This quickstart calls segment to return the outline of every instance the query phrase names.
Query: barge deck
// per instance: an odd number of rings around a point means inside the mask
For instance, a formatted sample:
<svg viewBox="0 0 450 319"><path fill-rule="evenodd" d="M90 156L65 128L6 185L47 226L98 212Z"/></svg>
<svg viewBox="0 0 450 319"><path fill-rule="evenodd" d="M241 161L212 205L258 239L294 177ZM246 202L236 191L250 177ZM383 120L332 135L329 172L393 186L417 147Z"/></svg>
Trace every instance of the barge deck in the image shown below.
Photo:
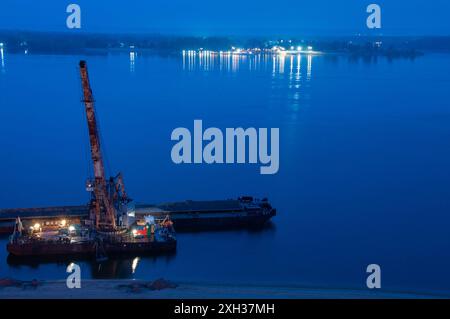
<svg viewBox="0 0 450 319"><path fill-rule="evenodd" d="M165 203L156 205L142 204L135 205L135 214L137 219L142 219L146 216L152 216L157 220L163 220L167 215L171 219L177 232L184 231L196 231L216 229L261 227L274 216L276 215L276 211L266 199L260 200L253 199L252 197L241 197L237 199L204 201L190 201ZM9 234L13 231L16 218L20 217L25 226L29 226L38 223L58 223L63 219L69 222L79 223L83 220L88 218L89 214L89 209L88 205L81 205L79 206L69 206L34 208L0 209L0 233Z"/></svg>
<svg viewBox="0 0 450 319"><path fill-rule="evenodd" d="M33 240L23 241L11 242L7 244L7 251L12 255L18 257L67 256L95 256L97 251L97 242L93 240L88 240L76 242L42 242ZM143 254L157 254L176 250L176 240L164 239L166 240L142 239L132 240L110 242L103 242L102 249L106 255Z"/></svg>

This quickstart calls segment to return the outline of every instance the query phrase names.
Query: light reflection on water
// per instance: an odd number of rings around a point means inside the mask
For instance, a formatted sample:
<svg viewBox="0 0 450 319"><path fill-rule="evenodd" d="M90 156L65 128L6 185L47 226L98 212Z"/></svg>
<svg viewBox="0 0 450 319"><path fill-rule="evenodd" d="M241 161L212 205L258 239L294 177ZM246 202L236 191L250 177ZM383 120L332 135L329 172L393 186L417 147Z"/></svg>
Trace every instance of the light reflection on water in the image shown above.
<svg viewBox="0 0 450 319"><path fill-rule="evenodd" d="M2 45L0 48L0 52L1 68L1 72L4 73L5 71L5 64L4 49Z"/></svg>
<svg viewBox="0 0 450 319"><path fill-rule="evenodd" d="M182 67L184 71L191 72L216 72L216 71L234 74L241 72L247 72L264 73L271 69L271 93L269 100L273 107L279 107L281 103L289 105L289 121L297 121L297 113L302 107L306 108L309 107L309 92L303 92L309 90L313 79L312 68L314 57L312 54L237 54L226 52L200 51L183 51L182 56Z"/></svg>
<svg viewBox="0 0 450 319"><path fill-rule="evenodd" d="M128 54L130 54L130 71L132 74L135 70L135 63L136 53L133 51L132 51Z"/></svg>
<svg viewBox="0 0 450 319"><path fill-rule="evenodd" d="M253 71L260 71L267 68L269 61L272 65L272 72L282 74L285 72L285 68L290 69L289 73L292 74L295 67L300 72L301 59L307 59L307 68L306 70L308 79L311 78L313 55L309 54L285 55L287 54L236 54L225 52L201 51L183 51L182 56L182 64L183 70L192 71L214 71L218 70L228 72L238 72L242 69Z"/></svg>
<svg viewBox="0 0 450 319"><path fill-rule="evenodd" d="M245 194L268 196L279 213L274 219L277 231L179 234L179 248L174 256L130 258L110 261L100 266L86 261L81 263L84 278L159 278L195 280L260 282L271 281L335 286L360 287L365 283L365 265L376 262L382 265L386 275L385 287L418 290L438 289L447 291L450 284L445 270L450 267L448 230L450 141L448 77L450 65L446 56L428 55L415 61L378 59L376 63L336 56L212 55L146 56L140 52L132 59L128 53L104 56L42 56L5 54L6 74L0 74L0 104L0 118L5 119L0 126L0 149L6 150L0 158L3 182L0 197L1 207L30 207L84 203L85 162L80 152L86 143L85 120L80 103L80 85L76 66L81 57L88 60L105 142L114 170L123 170L134 198L139 201L154 202L191 199L200 200L230 198ZM253 166L175 166L170 159L170 132L177 126L188 127L199 116L211 126L226 127L280 127L280 172L274 176L260 176ZM0 239L0 276L27 279L65 278L67 262L30 265L7 263L6 239Z"/></svg>

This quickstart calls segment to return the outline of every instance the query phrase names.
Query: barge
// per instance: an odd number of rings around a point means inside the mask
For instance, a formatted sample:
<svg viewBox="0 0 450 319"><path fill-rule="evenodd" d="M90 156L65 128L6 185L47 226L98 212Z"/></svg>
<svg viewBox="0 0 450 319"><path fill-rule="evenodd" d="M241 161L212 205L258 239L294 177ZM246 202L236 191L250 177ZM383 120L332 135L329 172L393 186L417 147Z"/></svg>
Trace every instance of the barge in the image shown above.
<svg viewBox="0 0 450 319"><path fill-rule="evenodd" d="M205 201L190 201L167 203L154 206L136 205L136 215L138 219L149 214L157 219L161 219L168 215L172 221L177 232L190 231L197 231L217 229L248 228L262 228L276 213L276 209L274 209L266 198L259 200L249 196L244 196L237 199Z"/></svg>
<svg viewBox="0 0 450 319"><path fill-rule="evenodd" d="M98 260L113 255L140 254L138 255L157 254L175 251L177 242L172 232L161 228L148 236L134 236L133 233L117 234L105 236L91 235L81 237L76 234L73 236L65 234L61 236L59 232L49 231L41 231L37 233L17 236L11 236L10 240L6 247L7 251L12 255L18 257L47 257L70 256L77 256L94 257Z"/></svg>
<svg viewBox="0 0 450 319"><path fill-rule="evenodd" d="M141 221L147 216L153 216L158 222L169 216L172 221L176 232L199 231L217 229L251 228L259 228L265 226L270 219L276 215L276 209L272 207L267 199L259 200L249 196L242 196L237 199L202 201L194 201L190 200L179 202L164 203L156 205L142 204L136 204L134 209L136 220ZM26 229L39 223L48 227L57 227L62 223L68 223L83 224L89 217L89 206L84 204L79 206L69 206L34 208L0 209L0 234L11 234L14 228L16 218L20 217Z"/></svg>

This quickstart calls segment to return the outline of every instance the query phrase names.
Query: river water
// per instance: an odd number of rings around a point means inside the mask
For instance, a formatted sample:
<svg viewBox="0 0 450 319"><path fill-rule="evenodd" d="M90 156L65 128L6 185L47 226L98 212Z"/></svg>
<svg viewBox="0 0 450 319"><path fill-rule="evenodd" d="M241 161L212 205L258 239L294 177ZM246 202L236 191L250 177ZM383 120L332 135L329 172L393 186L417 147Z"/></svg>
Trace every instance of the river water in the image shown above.
<svg viewBox="0 0 450 319"><path fill-rule="evenodd" d="M366 267L374 262L382 268L382 290L450 294L450 167L450 55L429 54L413 60L358 59L335 55L278 57L258 56L220 58L216 56L145 56L138 53L87 56L3 55L0 73L0 165L1 169L0 207L30 207L87 203L88 197L83 185L89 173L88 141L77 65L80 58L87 59L98 114L108 173L123 172L128 194L138 202L151 203L189 199L198 200L234 198L246 194L268 198L279 212L269 227L260 231L228 231L178 234L178 251L172 256L126 258L100 265L80 260L83 278L163 278L199 282L296 285L317 287L366 289ZM259 164L174 164L171 159L171 131L179 126L193 130L194 119L202 119L204 127L233 128L237 127L280 128L280 168L276 175L260 175ZM21 279L65 279L67 265L72 262L17 264L8 261L6 247L7 237L0 240L0 276Z"/></svg>

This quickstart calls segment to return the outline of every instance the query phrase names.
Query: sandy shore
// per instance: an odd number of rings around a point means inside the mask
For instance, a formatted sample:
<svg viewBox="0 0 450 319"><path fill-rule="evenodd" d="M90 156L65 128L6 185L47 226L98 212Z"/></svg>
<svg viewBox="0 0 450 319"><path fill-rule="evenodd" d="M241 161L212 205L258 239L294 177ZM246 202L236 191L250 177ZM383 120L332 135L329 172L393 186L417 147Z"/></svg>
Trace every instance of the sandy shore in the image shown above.
<svg viewBox="0 0 450 319"><path fill-rule="evenodd" d="M165 298L173 299L182 298L186 299L211 298L254 298L258 299L275 298L358 298L441 298L450 296L426 294L417 294L397 292L385 292L366 290L322 289L295 287L271 286L240 286L213 284L179 282L157 287L149 286L149 281L129 280L83 280L80 289L68 289L65 281L46 281L35 284L26 283L20 285L0 287L0 299L12 298L67 299L101 299L105 298L122 299L142 299L148 298L152 299Z"/></svg>

